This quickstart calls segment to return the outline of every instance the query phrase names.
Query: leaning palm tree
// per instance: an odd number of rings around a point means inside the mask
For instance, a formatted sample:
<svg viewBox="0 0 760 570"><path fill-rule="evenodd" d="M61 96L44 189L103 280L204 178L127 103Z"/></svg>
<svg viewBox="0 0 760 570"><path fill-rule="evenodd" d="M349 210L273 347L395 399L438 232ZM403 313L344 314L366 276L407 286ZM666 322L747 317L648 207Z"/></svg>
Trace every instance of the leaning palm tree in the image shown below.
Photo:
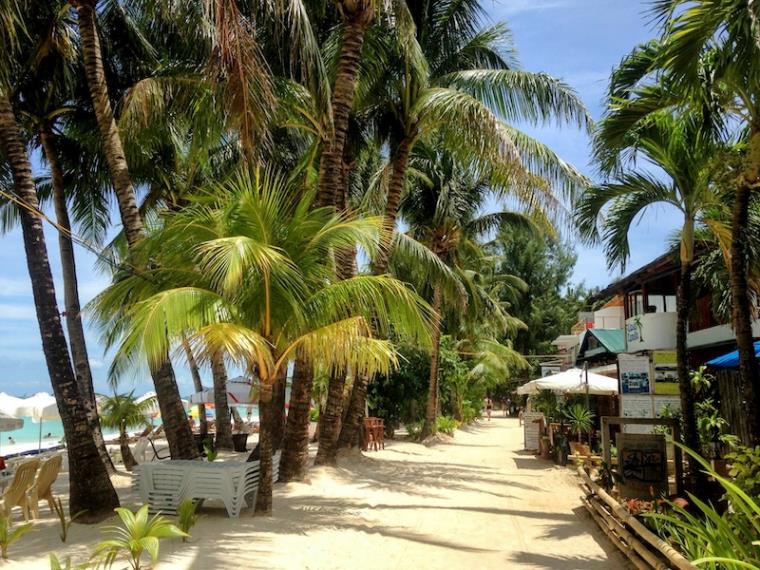
<svg viewBox="0 0 760 570"><path fill-rule="evenodd" d="M380 67L384 72L367 78L358 106L376 119L378 129L389 141L390 157L382 187L385 192L384 222L389 244L406 182L410 156L418 142L436 136L437 142L466 162L476 159L490 169L497 165L510 171L515 181L533 175L542 176L570 194L584 187L585 179L571 166L559 159L551 150L514 127L514 123L539 123L554 120L590 130L592 122L583 104L570 87L549 75L520 69L511 40L511 33L503 23L485 26L485 13L480 0L469 0L453 3L447 0L410 5L420 54L391 45L387 57L392 64ZM386 271L388 260L388 251L377 260L374 269L379 275ZM426 65L415 64L412 58L422 59Z"/></svg>
<svg viewBox="0 0 760 570"><path fill-rule="evenodd" d="M130 472L137 463L130 449L128 439L128 429L133 428L149 426L151 422L147 419L156 403L154 398L148 398L139 402L134 396L134 391L127 394L115 394L111 396L102 396L99 405L101 422L104 427L117 429L119 433L119 441L122 460L125 468Z"/></svg>
<svg viewBox="0 0 760 570"><path fill-rule="evenodd" d="M703 126L701 118L693 114L675 115L666 110L652 114L627 134L627 147L623 149L623 167L612 181L590 189L579 201L575 215L585 235L602 235L609 265L625 267L629 254L628 235L633 224L643 211L657 205L666 204L678 210L682 217L679 248L680 278L677 294L677 323L676 350L685 443L695 450L699 444L696 422L694 394L690 381L687 346L688 320L692 295L692 274L694 269L695 233L700 224L708 224L718 233L721 229L711 213L724 207L721 192L715 185L716 165L721 145ZM595 144L600 155L606 153L605 136L608 132L608 122L602 121ZM664 171L668 179L657 178L643 166L639 166L642 162L656 165ZM692 476L696 476L699 467L694 463ZM610 112L613 116L617 110L613 108Z"/></svg>
<svg viewBox="0 0 760 570"><path fill-rule="evenodd" d="M68 447L71 512L87 512L82 519L94 522L110 514L119 503L104 464L99 458L88 416L86 404L70 362L69 353L58 310L52 274L48 257L40 210L25 141L15 115L10 96L13 84L16 59L19 55L19 37L26 32L22 28L20 7L12 0L3 0L0 4L0 96L0 149L13 174L13 192L6 197L18 205L28 268L46 362L63 424Z"/></svg>
<svg viewBox="0 0 760 570"><path fill-rule="evenodd" d="M372 338L368 324L371 320L382 332L391 327L425 344L431 313L426 303L402 283L389 277L362 276L336 282L330 257L334 250L357 242L370 254L374 253L380 220L371 218L358 219L336 214L330 207L311 209L311 195L302 196L285 178L268 171L243 172L226 183L212 186L198 204L166 218L164 227L141 242L136 254L155 260L149 277L131 274L109 288L95 302L96 311L118 348L115 363L131 363L145 356L153 363L187 337L199 358L209 362L219 354L243 366L252 377L258 378L261 425L259 448L262 474L255 511L265 513L271 512L273 425L283 412L272 404L276 384L284 381L289 362L301 358L324 370L370 374L388 369L395 361L395 351L389 342ZM195 262L191 272L184 264L178 272L172 259L190 255ZM300 449L283 449L283 463L292 455L300 459Z"/></svg>

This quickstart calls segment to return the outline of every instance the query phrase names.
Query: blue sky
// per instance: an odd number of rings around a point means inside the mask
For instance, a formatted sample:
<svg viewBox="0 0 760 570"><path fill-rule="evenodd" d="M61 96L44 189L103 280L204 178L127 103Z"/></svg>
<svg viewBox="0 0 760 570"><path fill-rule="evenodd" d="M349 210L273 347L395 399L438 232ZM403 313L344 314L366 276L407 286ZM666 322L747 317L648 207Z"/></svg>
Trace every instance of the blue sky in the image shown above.
<svg viewBox="0 0 760 570"><path fill-rule="evenodd" d="M596 119L601 114L603 97L609 72L634 45L651 37L654 31L646 24L645 3L628 0L506 0L490 3L486 1L486 7L493 21L506 21L512 30L523 67L530 70L547 72L563 79L577 90ZM0 390L21 395L50 389L36 321L20 232L13 231L0 238L0 384ZM677 224L677 215L664 209L649 211L631 234L632 256L629 267L634 269L665 251L668 238ZM569 128L558 129L553 126L528 130L531 134L548 144L562 157L590 175L595 174L589 162L589 144L586 136ZM601 250L578 247L579 257L574 279L592 286L603 286L618 275L608 272ZM107 278L94 270L94 256L78 249L78 273L83 304L88 301L107 284ZM88 346L98 392L107 390L105 379L109 360L98 340L98 333L87 326ZM59 299L62 294L56 235L48 229L46 233ZM150 378L139 374L131 385L127 382L124 389L135 388L139 393L151 389ZM177 374L181 392L185 395L193 390L188 372L178 367Z"/></svg>

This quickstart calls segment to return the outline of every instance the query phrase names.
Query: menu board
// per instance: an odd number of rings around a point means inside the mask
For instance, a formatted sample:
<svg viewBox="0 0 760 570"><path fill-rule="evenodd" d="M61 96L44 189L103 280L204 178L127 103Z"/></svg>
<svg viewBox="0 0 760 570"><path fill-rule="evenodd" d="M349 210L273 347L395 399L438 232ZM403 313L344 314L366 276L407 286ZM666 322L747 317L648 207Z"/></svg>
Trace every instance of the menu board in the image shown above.
<svg viewBox="0 0 760 570"><path fill-rule="evenodd" d="M667 458L665 438L662 434L640 434L618 433L616 437L616 444L618 451L618 471L623 480L618 485L621 497L628 498L657 498L668 493Z"/></svg>
<svg viewBox="0 0 760 570"><path fill-rule="evenodd" d="M625 418L654 418L654 408L652 395L624 395L620 397L621 411L621 416ZM623 430L627 433L647 434L652 432L652 425L645 425L632 424L623 426Z"/></svg>
<svg viewBox="0 0 760 570"><path fill-rule="evenodd" d="M541 433L541 427L544 417L543 413L537 412L525 412L523 417L524 429L524 450L538 450Z"/></svg>
<svg viewBox="0 0 760 570"><path fill-rule="evenodd" d="M618 358L620 381L620 394L650 394L650 362L648 356L638 356L634 355L620 354Z"/></svg>

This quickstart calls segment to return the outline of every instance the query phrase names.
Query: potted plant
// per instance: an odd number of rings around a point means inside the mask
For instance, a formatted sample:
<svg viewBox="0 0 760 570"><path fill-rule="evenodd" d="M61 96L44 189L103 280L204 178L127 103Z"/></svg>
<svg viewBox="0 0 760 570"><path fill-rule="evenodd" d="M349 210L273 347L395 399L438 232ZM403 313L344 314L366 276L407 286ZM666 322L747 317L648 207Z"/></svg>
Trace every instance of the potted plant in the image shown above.
<svg viewBox="0 0 760 570"><path fill-rule="evenodd" d="M578 439L577 442L570 442L571 451L580 455L590 455L590 446L582 444L582 434L590 432L593 426L594 413L580 403L577 403L564 409L564 415L570 426L572 432L577 434Z"/></svg>

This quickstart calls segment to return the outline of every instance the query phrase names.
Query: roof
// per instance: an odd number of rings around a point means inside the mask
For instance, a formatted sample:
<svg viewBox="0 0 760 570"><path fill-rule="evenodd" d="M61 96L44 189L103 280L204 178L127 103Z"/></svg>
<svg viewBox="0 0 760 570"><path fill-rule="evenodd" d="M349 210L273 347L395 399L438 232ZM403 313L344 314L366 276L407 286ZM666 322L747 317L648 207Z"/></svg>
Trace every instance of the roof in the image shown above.
<svg viewBox="0 0 760 570"><path fill-rule="evenodd" d="M677 251L673 250L662 255L645 265L609 285L591 296L590 301L604 300L619 294L643 281L647 281L678 270L679 266L678 261Z"/></svg>
<svg viewBox="0 0 760 570"><path fill-rule="evenodd" d="M624 331L621 329L601 329L593 328L588 331L594 335L605 348L611 353L621 353L625 352L626 347Z"/></svg>
<svg viewBox="0 0 760 570"><path fill-rule="evenodd" d="M739 356L738 349L734 351L720 356L711 360L706 363L709 366L717 368L739 368ZM754 345L755 354L756 358L760 357L760 341L756 341Z"/></svg>

